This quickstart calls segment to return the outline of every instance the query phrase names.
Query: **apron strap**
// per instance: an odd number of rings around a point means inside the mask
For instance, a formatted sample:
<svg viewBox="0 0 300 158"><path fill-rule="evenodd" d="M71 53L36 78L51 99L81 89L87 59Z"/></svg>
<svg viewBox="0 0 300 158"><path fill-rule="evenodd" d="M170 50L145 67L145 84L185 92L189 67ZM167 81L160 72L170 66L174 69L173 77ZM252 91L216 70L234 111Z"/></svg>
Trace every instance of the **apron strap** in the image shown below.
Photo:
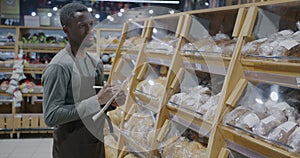
<svg viewBox="0 0 300 158"><path fill-rule="evenodd" d="M104 113L104 118L107 122L108 123L109 131L112 135L113 133L113 126L111 121L109 117L105 114Z"/></svg>

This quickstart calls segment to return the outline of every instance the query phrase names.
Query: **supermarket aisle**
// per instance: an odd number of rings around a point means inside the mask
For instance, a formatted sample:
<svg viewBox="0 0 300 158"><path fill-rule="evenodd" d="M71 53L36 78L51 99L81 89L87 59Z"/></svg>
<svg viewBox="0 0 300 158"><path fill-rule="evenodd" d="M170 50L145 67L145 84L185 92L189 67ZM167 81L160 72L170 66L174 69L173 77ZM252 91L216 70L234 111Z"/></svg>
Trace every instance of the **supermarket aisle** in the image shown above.
<svg viewBox="0 0 300 158"><path fill-rule="evenodd" d="M27 138L25 139L0 139L0 158L51 158L52 156L51 151L52 153L52 139L50 138Z"/></svg>

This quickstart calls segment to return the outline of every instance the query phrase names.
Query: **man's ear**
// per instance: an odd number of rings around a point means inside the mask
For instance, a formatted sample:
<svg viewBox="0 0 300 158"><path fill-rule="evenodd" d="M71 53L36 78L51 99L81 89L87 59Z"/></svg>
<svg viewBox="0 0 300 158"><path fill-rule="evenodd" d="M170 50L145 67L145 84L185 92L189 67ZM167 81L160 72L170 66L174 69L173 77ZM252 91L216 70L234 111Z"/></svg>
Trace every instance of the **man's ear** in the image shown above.
<svg viewBox="0 0 300 158"><path fill-rule="evenodd" d="M63 28L63 31L66 32L64 33L68 35L69 31L67 26L64 25L62 28Z"/></svg>

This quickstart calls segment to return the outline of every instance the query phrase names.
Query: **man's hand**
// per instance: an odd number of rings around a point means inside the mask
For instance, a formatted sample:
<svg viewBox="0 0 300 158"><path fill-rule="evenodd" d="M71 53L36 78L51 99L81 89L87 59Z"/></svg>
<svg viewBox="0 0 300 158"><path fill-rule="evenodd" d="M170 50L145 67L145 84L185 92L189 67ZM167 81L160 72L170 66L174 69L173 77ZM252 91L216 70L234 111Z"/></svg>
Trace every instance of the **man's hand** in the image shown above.
<svg viewBox="0 0 300 158"><path fill-rule="evenodd" d="M98 101L100 105L103 105L107 103L118 91L118 87L110 85L106 85L103 87L104 88L100 90L97 95L98 97ZM123 91L121 91L116 97L112 104L112 106L114 106L123 105L125 101L126 97Z"/></svg>
<svg viewBox="0 0 300 158"><path fill-rule="evenodd" d="M111 105L115 107L120 106L124 104L126 99L126 96L123 90L115 97L115 99Z"/></svg>

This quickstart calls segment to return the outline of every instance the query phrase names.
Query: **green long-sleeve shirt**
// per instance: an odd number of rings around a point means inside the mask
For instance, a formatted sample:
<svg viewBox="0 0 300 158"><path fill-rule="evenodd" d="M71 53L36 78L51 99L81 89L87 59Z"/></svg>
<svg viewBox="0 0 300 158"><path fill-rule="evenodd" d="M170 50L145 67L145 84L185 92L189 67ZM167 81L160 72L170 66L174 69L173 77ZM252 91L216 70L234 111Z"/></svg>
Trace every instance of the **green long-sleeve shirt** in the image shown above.
<svg viewBox="0 0 300 158"><path fill-rule="evenodd" d="M80 101L80 89L79 91L81 85L80 80L80 74L76 65L74 61L75 58L71 51L69 43L65 48L58 53L47 66L43 73L42 79L42 83L44 88L43 99L43 111L45 122L48 126L55 126L77 120L92 114L100 110L100 107L96 95L91 96L88 98ZM99 69L102 70L102 63L98 61L96 57L91 59L86 56L85 57L77 58L76 61L81 68L84 75L95 75L95 69L93 65L91 60L95 60Z"/></svg>

